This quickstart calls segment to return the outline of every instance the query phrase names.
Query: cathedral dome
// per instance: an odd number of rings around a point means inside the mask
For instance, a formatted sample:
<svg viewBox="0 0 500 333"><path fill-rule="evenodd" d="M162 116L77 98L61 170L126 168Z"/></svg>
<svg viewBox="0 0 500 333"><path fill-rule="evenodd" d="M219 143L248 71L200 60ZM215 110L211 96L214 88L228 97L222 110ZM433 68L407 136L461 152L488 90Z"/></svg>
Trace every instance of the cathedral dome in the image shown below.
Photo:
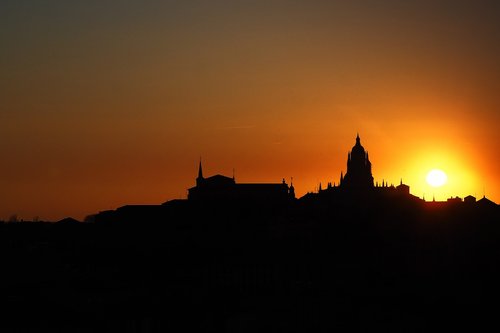
<svg viewBox="0 0 500 333"><path fill-rule="evenodd" d="M363 146L361 145L360 140L359 133L356 138L356 143L353 147L351 151L351 158L360 158L364 159L366 154L366 152Z"/></svg>
<svg viewBox="0 0 500 333"><path fill-rule="evenodd" d="M341 181L343 187L356 188L373 188L373 178L371 172L371 164L369 160L368 155L364 148L361 144L359 134L358 134L356 138L356 142L348 156L347 167L347 171L345 177Z"/></svg>

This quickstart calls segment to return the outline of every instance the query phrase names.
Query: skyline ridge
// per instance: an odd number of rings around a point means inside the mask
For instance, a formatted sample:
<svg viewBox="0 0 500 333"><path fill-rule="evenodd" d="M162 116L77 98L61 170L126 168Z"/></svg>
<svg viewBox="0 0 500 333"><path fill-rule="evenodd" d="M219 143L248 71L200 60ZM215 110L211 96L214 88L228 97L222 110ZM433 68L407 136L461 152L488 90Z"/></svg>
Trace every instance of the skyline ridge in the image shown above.
<svg viewBox="0 0 500 333"><path fill-rule="evenodd" d="M385 188L389 187L396 188L395 183L382 178L381 182L375 180L371 173L371 163L368 156L368 153L361 144L361 137L357 131L355 140L355 144L348 153L347 162L347 171L351 163L351 154L354 152L353 162L358 164L355 168L351 167L355 176L359 178L361 172L363 180L361 181L365 183L361 188ZM441 200L436 200L435 194L432 194L432 200L426 200L424 192L421 196L415 193L414 196L419 198L425 202L446 202L452 200L463 199L467 197L478 198L471 193L460 196L452 193L447 197L441 198ZM326 182L327 186L326 190L342 186L342 182L347 178L347 183L351 183L349 172L344 173L344 169L340 169L340 179ZM321 181L319 181L314 190L305 192L297 198L300 199L308 195L324 191L325 189L321 188ZM204 180L202 158L200 155L198 167L198 176L196 179L196 185L200 181ZM11 214L5 221L10 220L15 216L20 220L28 221L30 220L15 214ZM403 177L395 177L400 179L400 185L408 186L408 193L410 193L410 186L402 183ZM216 176L220 178L230 179L230 177L223 176L222 174L216 174L208 178ZM69 215L53 221L64 220L72 215ZM259 184L259 180L255 180L247 184ZM173 200L183 199L186 197L183 196L170 199ZM484 192L482 198L490 200L487 195ZM36 220L40 220L40 215L36 214ZM234 167L233 172L232 181L235 182L234 173ZM287 177L282 177L284 185ZM296 195L295 187L293 187L293 195ZM92 215L96 213L89 212L86 216ZM111 210L115 209L121 205L115 207L110 207ZM155 202L150 202L149 205L155 205ZM293 175L289 177L293 180ZM131 204L121 203L127 205Z"/></svg>
<svg viewBox="0 0 500 333"><path fill-rule="evenodd" d="M400 176L400 182L397 186L383 179L381 183L374 181L372 174L372 165L368 157L368 153L361 144L361 138L357 132L354 145L347 155L347 171L341 170L339 181L328 182L324 189L319 181L317 190L305 194L296 198L295 188L293 184L293 177L290 177L291 181L289 186L283 177L281 183L263 183L257 182L243 183L237 182L234 176L230 177L217 173L208 177L204 176L202 158L199 158L198 171L194 187L189 188L187 198L175 198L165 202L166 205L171 201L188 200L202 200L199 198L212 198L209 200L226 200L230 198L232 203L238 200L260 200L259 196L268 200L282 200L279 197L301 200L308 199L313 195L336 195L335 192L342 191L349 191L353 193L366 194L366 192L391 190L400 192L413 200L417 199L425 203L448 203L466 202L470 203L480 199L471 194L461 197L452 195L444 200L436 200L434 195L430 201L425 200L425 194L422 198L411 193L410 186L404 183ZM498 205L483 195L483 199ZM135 205L126 204L122 207L130 207ZM100 211L97 215L108 211ZM153 202L148 205L155 205Z"/></svg>

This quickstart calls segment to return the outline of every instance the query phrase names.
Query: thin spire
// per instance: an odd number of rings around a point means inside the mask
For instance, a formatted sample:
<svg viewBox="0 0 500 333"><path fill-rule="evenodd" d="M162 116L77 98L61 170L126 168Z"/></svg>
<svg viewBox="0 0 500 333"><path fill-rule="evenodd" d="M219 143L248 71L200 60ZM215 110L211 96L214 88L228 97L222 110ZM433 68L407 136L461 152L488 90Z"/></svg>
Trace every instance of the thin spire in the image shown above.
<svg viewBox="0 0 500 333"><path fill-rule="evenodd" d="M202 164L202 160L200 156L199 166L198 175L199 180L200 179L203 179Z"/></svg>

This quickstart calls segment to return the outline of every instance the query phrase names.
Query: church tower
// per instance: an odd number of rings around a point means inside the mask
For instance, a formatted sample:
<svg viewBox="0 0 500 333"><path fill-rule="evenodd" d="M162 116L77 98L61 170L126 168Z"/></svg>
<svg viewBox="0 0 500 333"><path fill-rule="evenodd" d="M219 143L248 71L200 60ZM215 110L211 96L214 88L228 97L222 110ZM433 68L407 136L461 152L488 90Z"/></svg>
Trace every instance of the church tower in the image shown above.
<svg viewBox="0 0 500 333"><path fill-rule="evenodd" d="M202 169L202 165L201 158L200 158L198 174L198 177L196 179L196 184L198 187L202 184L204 179Z"/></svg>
<svg viewBox="0 0 500 333"><path fill-rule="evenodd" d="M360 143L359 133L356 138L356 143L353 147L350 153L348 153L347 171L341 182L341 187L348 189L369 189L374 187L373 182L373 178L371 170L371 163L369 160L368 154Z"/></svg>

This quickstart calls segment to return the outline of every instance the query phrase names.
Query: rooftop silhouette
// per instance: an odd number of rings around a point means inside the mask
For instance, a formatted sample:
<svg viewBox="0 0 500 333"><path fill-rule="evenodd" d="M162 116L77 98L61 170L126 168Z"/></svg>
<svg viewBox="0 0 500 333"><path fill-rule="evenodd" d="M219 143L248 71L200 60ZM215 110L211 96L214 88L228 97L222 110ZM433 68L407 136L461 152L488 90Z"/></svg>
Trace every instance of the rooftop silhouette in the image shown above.
<svg viewBox="0 0 500 333"><path fill-rule="evenodd" d="M354 201L375 202L382 200L390 200L395 198L409 200L415 202L425 203L425 201L410 193L410 186L400 181L399 185L395 186L384 181L374 184L374 178L372 174L372 166L368 153L363 146L359 134L357 134L354 145L347 155L347 169L345 176L341 170L338 183L330 182L324 187L319 184L317 193L308 193L298 200L304 202L309 202L315 198L330 197L333 204L346 203L350 200ZM205 177L203 173L203 166L200 158L195 186L188 189L188 201L194 203L227 204L240 205L244 204L253 205L282 206L286 203L292 205L295 201L295 190L293 184L288 185L284 179L279 183L238 183L234 176L230 177L219 174ZM465 200L457 197L448 199L444 204L454 204L462 202L468 205L485 205L485 202L492 202L486 198L476 201L475 197L468 195ZM175 205L183 200L175 199ZM163 204L169 206L169 201Z"/></svg>
<svg viewBox="0 0 500 333"><path fill-rule="evenodd" d="M196 186L188 189L188 200L195 201L214 201L219 200L246 201L274 202L278 204L284 201L295 198L294 188L292 184L288 186L283 178L282 183L248 183L246 184L236 183L235 177L228 177L219 174L205 178L203 175L201 159L200 161L198 173L196 180Z"/></svg>

